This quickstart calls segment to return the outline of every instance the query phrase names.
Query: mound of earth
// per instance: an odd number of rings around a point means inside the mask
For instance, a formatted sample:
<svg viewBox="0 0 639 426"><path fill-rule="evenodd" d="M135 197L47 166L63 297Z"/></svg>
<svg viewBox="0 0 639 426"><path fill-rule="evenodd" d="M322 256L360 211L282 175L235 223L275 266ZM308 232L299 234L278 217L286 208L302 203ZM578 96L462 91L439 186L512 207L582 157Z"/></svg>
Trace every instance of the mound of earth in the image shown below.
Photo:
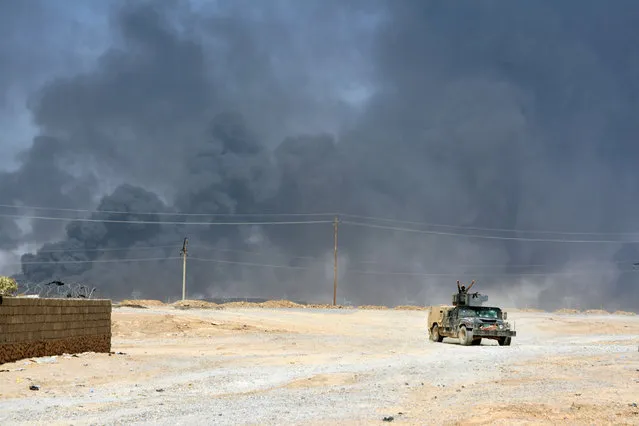
<svg viewBox="0 0 639 426"><path fill-rule="evenodd" d="M386 306L374 305L361 305L363 306L358 306L358 309L365 310L385 310L390 309Z"/></svg>
<svg viewBox="0 0 639 426"><path fill-rule="evenodd" d="M237 301L235 302L230 302L224 303L220 305L224 308L255 308L259 307L259 303L241 301Z"/></svg>
<svg viewBox="0 0 639 426"><path fill-rule="evenodd" d="M614 315L618 315L633 316L638 315L634 312L624 311L616 311L615 310Z"/></svg>
<svg viewBox="0 0 639 426"><path fill-rule="evenodd" d="M560 314L578 314L579 312L580 311L575 309L561 308L563 309L556 310L555 313Z"/></svg>
<svg viewBox="0 0 639 426"><path fill-rule="evenodd" d="M598 315L610 315L610 313L604 310L598 309L590 309L592 310L588 310L584 311L585 314Z"/></svg>
<svg viewBox="0 0 639 426"><path fill-rule="evenodd" d="M146 299L138 300L131 300L125 299L127 300L122 300L119 304L119 306L128 307L153 307L164 306L165 304L159 300L144 300Z"/></svg>
<svg viewBox="0 0 639 426"><path fill-rule="evenodd" d="M422 306L408 305L399 305L401 306L397 306L393 309L398 310L405 310L420 311L427 310L427 308Z"/></svg>
<svg viewBox="0 0 639 426"><path fill-rule="evenodd" d="M268 301L260 303L259 306L263 308L302 308L305 306L291 301L285 300L274 300L272 301Z"/></svg>
<svg viewBox="0 0 639 426"><path fill-rule="evenodd" d="M309 305L304 305L305 308L314 309L353 309L353 307L349 306L338 305L322 304L307 304Z"/></svg>
<svg viewBox="0 0 639 426"><path fill-rule="evenodd" d="M178 309L222 309L219 305L215 303L201 300L183 300L173 303L173 306Z"/></svg>

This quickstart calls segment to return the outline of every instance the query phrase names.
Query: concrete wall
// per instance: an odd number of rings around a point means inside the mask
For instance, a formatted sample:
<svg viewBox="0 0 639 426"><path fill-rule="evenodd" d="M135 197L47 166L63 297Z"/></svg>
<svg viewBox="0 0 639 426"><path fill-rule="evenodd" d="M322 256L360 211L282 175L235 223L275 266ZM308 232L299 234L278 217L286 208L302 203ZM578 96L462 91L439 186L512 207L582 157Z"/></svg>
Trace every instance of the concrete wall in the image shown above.
<svg viewBox="0 0 639 426"><path fill-rule="evenodd" d="M0 364L27 358L86 352L111 352L111 300L22 298L18 297L0 297Z"/></svg>

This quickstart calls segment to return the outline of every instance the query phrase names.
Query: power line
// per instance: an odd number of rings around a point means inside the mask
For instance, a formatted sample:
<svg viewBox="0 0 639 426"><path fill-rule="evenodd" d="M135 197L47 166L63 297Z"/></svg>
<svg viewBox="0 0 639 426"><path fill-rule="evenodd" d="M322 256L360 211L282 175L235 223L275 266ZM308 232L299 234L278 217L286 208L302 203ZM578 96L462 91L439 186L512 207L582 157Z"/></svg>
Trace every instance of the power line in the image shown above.
<svg viewBox="0 0 639 426"><path fill-rule="evenodd" d="M146 246L137 247L133 246L129 247L123 247L115 248L111 247L107 248L92 248L94 249L77 248L41 250L37 250L28 253L34 253L38 254L43 253L62 253L85 252L111 252L126 251L149 250L168 248L179 248L179 245L172 245ZM312 260L320 261L320 258L311 256L290 256L286 254L277 254L263 252L235 249L231 249L212 247L200 244L195 244L189 243L190 247L200 248L200 250L221 252L225 252L256 255L261 256L274 256L285 257L289 259Z"/></svg>
<svg viewBox="0 0 639 426"><path fill-rule="evenodd" d="M377 221L429 227L439 227L453 229L461 229L481 231L511 232L528 233L552 234L563 235L639 235L639 231L629 232L582 232L539 230L530 230L510 228L503 228L481 227L459 225L441 224L393 219L361 215L345 214L339 214L343 217L348 218Z"/></svg>
<svg viewBox="0 0 639 426"><path fill-rule="evenodd" d="M50 253L83 252L114 252L121 251L144 250L149 250L167 248L177 248L177 245L163 245L161 246L128 247L114 248L96 248L92 249L78 248L60 249L40 250L36 250L36 253Z"/></svg>
<svg viewBox="0 0 639 426"><path fill-rule="evenodd" d="M198 247L202 250L211 251L227 252L236 253L256 255L263 256L276 256L285 257L289 259L314 260L321 261L322 259L317 257L309 256L290 256L286 254L281 254L268 252L268 253L263 252L253 251L234 249L230 249L213 247L209 247L204 245L198 244L191 244L191 247Z"/></svg>
<svg viewBox="0 0 639 426"><path fill-rule="evenodd" d="M274 221L252 222L195 222L173 221L157 221L135 220L94 219L88 218L69 218L42 216L19 215L5 214L0 214L0 217L22 218L42 220L63 221L91 222L104 223L137 224L177 225L221 226L254 225L286 225L309 224L321 224L332 223L332 220L319 220L297 221Z"/></svg>
<svg viewBox="0 0 639 426"><path fill-rule="evenodd" d="M46 250L36 250L35 254L54 253L72 253L95 252L119 252L143 250L151 250L171 248L173 249L180 248L175 244L171 245L146 246L134 247L115 247L87 249L83 248L54 249ZM291 260L309 260L321 262L327 261L327 259L311 256L293 256L283 253L276 253L260 251L255 251L210 247L203 244L195 244L189 243L190 247L205 251L224 252L263 256L272 256L285 258ZM474 264L454 263L454 267L459 268L522 268L545 267L561 267L561 265L544 263L516 264ZM579 262L583 265L612 264L623 264L636 263L636 259L630 260L605 260L589 261ZM392 265L395 263L376 260L362 260L349 262L355 264Z"/></svg>
<svg viewBox="0 0 639 426"><path fill-rule="evenodd" d="M462 276L487 277L516 276L568 276L588 274L593 274L593 269L583 269L579 271L563 272L527 272L523 273L515 272L494 273L472 272L465 271L461 272L433 273L405 271L371 271L352 269L345 269L346 274L393 276L437 277L458 277ZM85 260L67 260L45 261L36 261L16 263L5 263L5 265L34 265L57 264L82 264L105 263L125 263L155 261L178 260L182 257L156 257L154 258L133 258L111 259ZM299 270L311 270L311 268L306 266L295 266L276 264L258 263L239 261L233 261L221 259L192 257L190 255L189 259L202 262L208 262L244 266ZM620 273L635 272L639 272L636 268L631 270L627 270L615 271Z"/></svg>
<svg viewBox="0 0 639 426"><path fill-rule="evenodd" d="M36 210L84 213L124 214L137 215L179 216L186 217L280 217L329 216L334 216L338 213L248 213L192 213L170 212L132 211L116 210L82 209L58 208L39 206L12 205L10 204L0 204L0 207L5 208L25 209Z"/></svg>
<svg viewBox="0 0 639 426"><path fill-rule="evenodd" d="M545 263L519 264L468 264L454 263L454 267L466 268L466 267L489 268L522 268L545 267L560 267L563 265ZM611 260L607 261L603 260L597 261L590 261L578 262L581 264L590 264L594 265L599 264L629 264L637 262L636 258L632 260L617 261ZM388 265L392 262L374 261L354 261L353 264L367 264Z"/></svg>
<svg viewBox="0 0 639 426"><path fill-rule="evenodd" d="M136 224L179 225L218 226L279 225L322 224L334 223L332 220L283 221L243 222L200 222L166 221L126 220L100 219L80 218L68 218L41 216L28 216L22 215L0 214L0 217L25 218L43 220L88 222L103 223ZM397 227L350 221L343 221L340 223L356 226L372 228L433 235L456 236L460 237L499 240L508 240L538 242L575 243L603 243L624 244L639 243L639 240L580 240L550 239L519 237L495 236L424 230L411 228Z"/></svg>
<svg viewBox="0 0 639 426"><path fill-rule="evenodd" d="M330 217L335 216L356 219L430 227L435 227L453 229L459 229L494 232L510 232L567 235L639 235L639 231L625 232L588 232L566 231L532 230L509 228L478 227L474 226L443 224L395 219L371 216L346 213L329 212L321 213L283 213L279 212L275 213L199 213L136 211L114 210L58 208L54 207L20 205L10 204L0 204L0 207L5 208L38 210L67 212L88 213L141 215L175 216L182 217ZM0 215L6 217L14 217L37 218L20 215L10 216ZM63 218L63 220L81 220L73 218Z"/></svg>
<svg viewBox="0 0 639 426"><path fill-rule="evenodd" d="M280 265L266 264L256 263L237 261L233 261L217 259L208 259L193 257L189 257L189 259L198 261L219 263L234 264L247 266L266 267L276 268L306 270L311 270L307 267L298 266Z"/></svg>
<svg viewBox="0 0 639 426"><path fill-rule="evenodd" d="M48 264L75 264L98 263L118 263L122 262L125 263L129 262L150 261L159 261L180 259L180 257L164 257L160 258L135 258L113 259L84 260L66 260L44 261L37 261L14 263L5 263L5 265L25 265Z"/></svg>
<svg viewBox="0 0 639 426"><path fill-rule="evenodd" d="M488 235L466 234L448 232L424 230L409 228L370 224L345 220L341 223L355 226L379 229L434 235L453 236L472 238L499 240L511 240L518 241L541 242L572 243L601 243L622 244L639 243L639 240L577 240L555 239L530 238L522 237L492 236Z"/></svg>
<svg viewBox="0 0 639 426"><path fill-rule="evenodd" d="M592 275L593 271L591 270L587 270L571 272L550 272L528 273L474 273L470 272L450 273L422 273L414 272L392 271L385 272L381 271L346 270L345 273L350 273L366 275L378 275L389 276L400 275L424 277L462 277L466 276L473 277L489 277L512 276L556 276L554 275L564 276L581 275L585 274ZM639 272L639 271L632 269L634 270L627 270L617 271L622 273L629 272Z"/></svg>

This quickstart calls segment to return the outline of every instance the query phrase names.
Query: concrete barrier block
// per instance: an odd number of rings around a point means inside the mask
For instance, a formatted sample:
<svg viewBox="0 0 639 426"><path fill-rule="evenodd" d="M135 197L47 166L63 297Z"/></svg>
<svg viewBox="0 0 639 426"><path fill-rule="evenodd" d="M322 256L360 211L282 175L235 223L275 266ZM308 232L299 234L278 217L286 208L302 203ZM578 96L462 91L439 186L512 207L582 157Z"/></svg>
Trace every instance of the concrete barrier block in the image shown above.
<svg viewBox="0 0 639 426"><path fill-rule="evenodd" d="M102 350L110 352L112 302L107 299L92 300L80 299L3 297L0 306L0 363L27 357L53 355L55 351L65 348L63 352L70 353L89 351L99 352Z"/></svg>

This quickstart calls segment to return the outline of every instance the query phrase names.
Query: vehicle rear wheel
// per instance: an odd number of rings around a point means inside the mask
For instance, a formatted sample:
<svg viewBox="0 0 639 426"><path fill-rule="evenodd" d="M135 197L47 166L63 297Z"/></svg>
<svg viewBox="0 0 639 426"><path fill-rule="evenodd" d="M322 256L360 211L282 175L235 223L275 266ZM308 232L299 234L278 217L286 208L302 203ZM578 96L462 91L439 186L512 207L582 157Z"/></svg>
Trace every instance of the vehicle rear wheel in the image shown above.
<svg viewBox="0 0 639 426"><path fill-rule="evenodd" d="M511 337L509 336L507 337L500 337L498 340L499 345L502 346L510 346L511 342Z"/></svg>
<svg viewBox="0 0 639 426"><path fill-rule="evenodd" d="M443 338L439 333L438 330L438 326L436 323L431 329L430 337L432 341L437 342L442 342Z"/></svg>
<svg viewBox="0 0 639 426"><path fill-rule="evenodd" d="M472 335L472 331L468 331L465 326L462 325L459 332L459 336L460 344L466 346L470 345L473 339Z"/></svg>

